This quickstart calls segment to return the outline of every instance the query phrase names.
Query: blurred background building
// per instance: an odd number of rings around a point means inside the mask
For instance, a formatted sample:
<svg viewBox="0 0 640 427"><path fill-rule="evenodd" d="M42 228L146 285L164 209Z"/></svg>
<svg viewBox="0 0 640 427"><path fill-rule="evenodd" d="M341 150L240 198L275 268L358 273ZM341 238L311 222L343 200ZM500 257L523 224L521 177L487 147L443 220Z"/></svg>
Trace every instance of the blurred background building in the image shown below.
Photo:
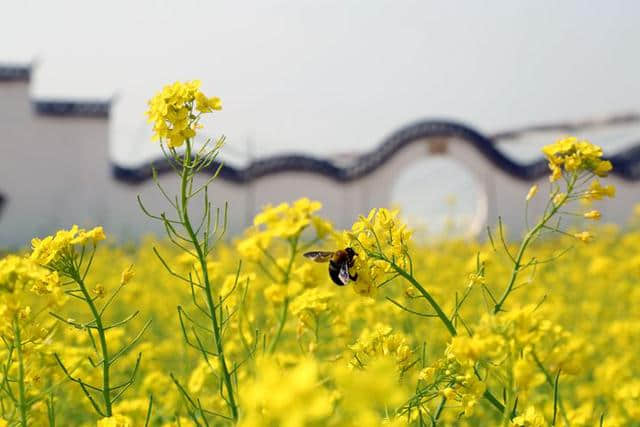
<svg viewBox="0 0 640 427"><path fill-rule="evenodd" d="M124 239L155 230L138 209L135 197L139 192L152 208L165 208L148 178L150 162L160 157L158 146L150 142L150 127L143 116L148 98L165 84L177 80L200 78L206 93L222 97L225 109L204 125L209 136L226 135L229 142L224 151L225 171L213 190L219 203L229 200L231 229L239 232L262 205L306 195L324 201L326 215L342 227L372 206L398 204L413 223L433 233L477 234L502 215L511 231L522 225L524 195L531 183L544 180L544 164L540 162L540 147L567 133L575 133L603 146L614 161L619 197L603 211L605 219L623 223L640 197L637 185L640 126L634 113L640 110L640 59L631 53L638 51L640 4L628 0L593 4L581 2L493 2L490 7L474 2L455 4L432 2L297 2L288 0L239 4L197 1L175 2L149 1L96 4L84 2L15 2L4 7L0 37L10 42L0 46L0 210L0 246L26 244L30 238L73 224L104 224L109 232ZM167 187L174 183L170 175L161 175Z"/></svg>

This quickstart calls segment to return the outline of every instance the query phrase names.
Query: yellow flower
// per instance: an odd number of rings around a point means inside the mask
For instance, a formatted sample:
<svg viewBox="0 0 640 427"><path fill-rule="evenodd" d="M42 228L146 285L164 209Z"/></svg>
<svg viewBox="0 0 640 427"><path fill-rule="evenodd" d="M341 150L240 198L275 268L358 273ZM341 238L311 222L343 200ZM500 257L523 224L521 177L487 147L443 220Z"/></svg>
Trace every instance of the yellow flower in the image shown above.
<svg viewBox="0 0 640 427"><path fill-rule="evenodd" d="M597 164L597 165L593 170L593 171L597 176L602 177L606 177L613 167L610 161L602 161Z"/></svg>
<svg viewBox="0 0 640 427"><path fill-rule="evenodd" d="M86 233L87 237L93 240L94 243L107 239L102 226L99 226L94 228Z"/></svg>
<svg viewBox="0 0 640 427"><path fill-rule="evenodd" d="M283 302L285 297L287 294L287 289L284 285L278 284L273 284L269 286L264 290L265 298L275 304L279 304Z"/></svg>
<svg viewBox="0 0 640 427"><path fill-rule="evenodd" d="M530 201L537 193L538 189L538 185L533 185L529 190L526 197L526 201Z"/></svg>
<svg viewBox="0 0 640 427"><path fill-rule="evenodd" d="M513 373L516 384L519 390L526 391L544 383L545 377L532 362L523 357L516 361L513 367Z"/></svg>
<svg viewBox="0 0 640 427"><path fill-rule="evenodd" d="M305 311L310 311L317 315L327 310L329 306L329 302L334 295L333 291L317 288L312 288L307 290L294 299L290 305L292 314L298 316Z"/></svg>
<svg viewBox="0 0 640 427"><path fill-rule="evenodd" d="M222 104L220 98L216 97L207 98L202 92L198 91L195 95L195 99L197 104L196 109L202 113L206 113L211 112L215 110L222 110Z"/></svg>
<svg viewBox="0 0 640 427"><path fill-rule="evenodd" d="M488 359L494 356L496 351L500 350L503 344L503 340L498 336L491 333L485 333L472 336L457 336L452 339L446 351L447 355L454 358L462 365L473 366L479 360L484 359Z"/></svg>
<svg viewBox="0 0 640 427"><path fill-rule="evenodd" d="M270 204L266 205L260 213L255 216L253 222L254 226L258 226L263 224L268 225L272 225L278 222L281 218L287 211L289 209L289 205L286 203L282 203L274 207Z"/></svg>
<svg viewBox="0 0 640 427"><path fill-rule="evenodd" d="M615 187L613 185L609 185L605 187L601 186L599 181L597 179L592 181L588 190L584 193L584 198L589 201L596 200L600 200L604 197L608 197L611 198L615 197L616 191Z"/></svg>
<svg viewBox="0 0 640 427"><path fill-rule="evenodd" d="M244 258L251 261L257 261L264 256L264 252L268 247L273 237L273 233L269 230L261 231L255 228L247 230L245 238L239 241L236 245L239 254Z"/></svg>
<svg viewBox="0 0 640 427"><path fill-rule="evenodd" d="M574 237L580 240L585 243L588 243L593 240L593 234L587 231L585 231L578 233L574 233Z"/></svg>
<svg viewBox="0 0 640 427"><path fill-rule="evenodd" d="M552 144L545 146L542 151L547 158L552 175L549 179L553 182L560 178L563 171L573 173L585 171L591 172L601 177L605 177L612 168L611 162L602 160L603 151L600 147L585 140L579 140L575 137L568 137L559 140Z"/></svg>
<svg viewBox="0 0 640 427"><path fill-rule="evenodd" d="M40 295L50 294L60 287L60 282L58 273L55 271L46 273L34 278L34 283L31 288L32 291L37 294Z"/></svg>
<svg viewBox="0 0 640 427"><path fill-rule="evenodd" d="M106 238L102 226L96 227L89 231L80 228L74 224L70 230L58 230L54 236L49 236L43 239L34 238L32 241L32 252L29 258L37 263L45 266L50 264L56 260L61 255L73 248L74 245L84 245L90 240L94 244Z"/></svg>
<svg viewBox="0 0 640 427"><path fill-rule="evenodd" d="M434 379L436 372L435 368L431 367L426 367L428 368L423 368L420 372L418 378L423 381L430 382Z"/></svg>
<svg viewBox="0 0 640 427"><path fill-rule="evenodd" d="M105 289L103 285L101 284L96 284L96 285L93 290L93 292L96 296L96 298L103 298L105 294Z"/></svg>
<svg viewBox="0 0 640 427"><path fill-rule="evenodd" d="M371 297L375 297L378 289L374 279L375 271L372 267L373 265L364 254L359 253L355 260L353 268L350 268L350 274L357 274L357 280L353 284L353 289L358 295Z"/></svg>
<svg viewBox="0 0 640 427"><path fill-rule="evenodd" d="M129 417L122 415L113 415L113 416L100 419L97 423L97 427L133 427L133 423Z"/></svg>
<svg viewBox="0 0 640 427"><path fill-rule="evenodd" d="M330 307L330 302L334 295L332 291L316 288L312 288L303 292L290 303L291 313L299 319L299 334L305 329L313 330L316 326L318 321L318 316L328 311Z"/></svg>
<svg viewBox="0 0 640 427"><path fill-rule="evenodd" d="M198 128L200 114L196 115L193 110L195 105L195 109L202 114L222 109L221 100L216 97L208 98L199 90L201 81L195 80L188 82L176 82L171 85L166 86L149 101L149 108L146 113L149 122L154 123L152 140L166 141L167 145L172 148L181 146L186 140L194 137Z"/></svg>
<svg viewBox="0 0 640 427"><path fill-rule="evenodd" d="M599 220L601 218L601 214L600 211L596 210L594 210L584 213L584 218L589 219L595 220Z"/></svg>
<svg viewBox="0 0 640 427"><path fill-rule="evenodd" d="M191 393L198 393L202 388L208 376L212 374L213 370L211 366L205 361L201 361L196 368L192 372L188 384L188 388Z"/></svg>
<svg viewBox="0 0 640 427"><path fill-rule="evenodd" d="M545 427L545 421L543 415L537 413L533 406L529 406L524 414L513 418L511 426L524 427Z"/></svg>
<svg viewBox="0 0 640 427"><path fill-rule="evenodd" d="M313 216L311 220L313 226L316 232L316 234L319 238L323 238L333 232L333 226L331 222L317 216Z"/></svg>
<svg viewBox="0 0 640 427"><path fill-rule="evenodd" d="M334 372L338 389L345 397L342 407L351 413L350 421L355 418L356 422L350 425L357 426L380 425L380 422L364 422L361 418L372 409L380 409L384 414L385 408L401 404L407 397L407 389L398 380L398 372L394 361L387 357L375 356L365 369L350 369L343 365L336 366Z"/></svg>
<svg viewBox="0 0 640 427"><path fill-rule="evenodd" d="M377 324L373 330L364 329L357 341L349 347L354 353L353 358L349 363L350 366L357 367L363 367L368 364L368 359L374 358L380 356L386 356L391 357L399 370L408 369L411 362L412 351L408 344L405 336L398 333L391 333L392 329L387 325L381 324Z"/></svg>
<svg viewBox="0 0 640 427"><path fill-rule="evenodd" d="M380 258L392 260L401 267L406 267L408 246L412 234L405 223L399 217L399 210L372 209L366 217L362 216L353 224L351 230L335 237L342 246L352 247L358 253L354 270L358 275L358 279L355 283L357 293L365 295L370 295L375 292L377 286L392 272L390 264Z"/></svg>
<svg viewBox="0 0 640 427"><path fill-rule="evenodd" d="M237 249L242 256L252 261L259 261L269 250L269 246L272 242L280 240L290 240L296 238L311 225L315 228L316 238L321 239L333 229L330 223L317 217L314 213L322 207L322 203L306 198L302 198L292 203L281 203L276 206L268 205L264 206L263 210L254 217L253 226L246 231L244 238L236 243Z"/></svg>
<svg viewBox="0 0 640 427"><path fill-rule="evenodd" d="M444 389L441 392L444 397L451 401L455 400L457 396L456 391L452 388L448 387Z"/></svg>
<svg viewBox="0 0 640 427"><path fill-rule="evenodd" d="M555 206L559 206L564 203L567 200L567 196L568 197L566 193L559 193L555 195L553 199L553 203Z"/></svg>
<svg viewBox="0 0 640 427"><path fill-rule="evenodd" d="M124 270L121 275L121 279L120 284L123 286L130 282L131 280L135 275L134 269L134 265L132 264Z"/></svg>
<svg viewBox="0 0 640 427"><path fill-rule="evenodd" d="M57 256L59 249L57 245L53 244L53 236L49 236L41 240L42 239L37 238L33 238L31 242L32 250L32 254L30 255L30 259L42 265L47 265L52 262L55 257Z"/></svg>
<svg viewBox="0 0 640 427"><path fill-rule="evenodd" d="M278 365L273 358L269 359L265 358L257 360L257 374L247 385L240 397L243 409L243 416L239 423L241 427L269 425L277 425L287 427L311 425L326 425L327 418L331 415L333 408L333 400L329 392L322 384L318 364L313 360L304 360L288 369Z"/></svg>
<svg viewBox="0 0 640 427"><path fill-rule="evenodd" d="M476 286L478 285L482 285L486 283L484 276L482 274L474 273L470 273L468 276L469 281L467 286L470 287Z"/></svg>
<svg viewBox="0 0 640 427"><path fill-rule="evenodd" d="M309 215L317 211L322 208L322 204L318 201L313 201L305 197L299 199L293 203L293 208L301 215Z"/></svg>

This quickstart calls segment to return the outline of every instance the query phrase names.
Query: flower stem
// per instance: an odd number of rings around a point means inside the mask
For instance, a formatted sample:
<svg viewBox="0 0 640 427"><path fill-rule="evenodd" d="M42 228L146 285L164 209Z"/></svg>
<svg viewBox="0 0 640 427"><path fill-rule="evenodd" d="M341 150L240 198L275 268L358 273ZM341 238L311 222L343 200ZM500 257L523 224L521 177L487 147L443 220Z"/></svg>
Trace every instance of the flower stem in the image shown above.
<svg viewBox="0 0 640 427"><path fill-rule="evenodd" d="M77 269L73 271L72 276L73 280L78 284L86 302L93 316L96 328L99 338L102 355L103 381L102 393L105 406L105 413L106 417L112 416L112 406L110 382L110 362L105 331L103 325L101 316L96 307L91 296L88 291L79 271Z"/></svg>
<svg viewBox="0 0 640 427"><path fill-rule="evenodd" d="M573 190L577 177L575 174L567 184L567 197L560 203L556 205L552 203L552 207L549 213L545 214L538 224L526 234L520 246L514 262L514 266L511 273L510 279L502 295L497 303L495 304L493 312L497 314L501 309L506 300L512 291L521 268L522 264L522 259L527 248L538 233L558 211L563 206Z"/></svg>
<svg viewBox="0 0 640 427"><path fill-rule="evenodd" d="M455 337L457 335L457 331L455 327L435 300L421 284L410 274L391 260L382 258L387 262L388 262L397 273L411 283L422 295L430 304L451 335ZM483 397L489 401L500 413L504 413L505 407L489 390L485 390Z"/></svg>
<svg viewBox="0 0 640 427"><path fill-rule="evenodd" d="M288 295L285 295L283 306L276 335L270 344L268 351L271 355L275 350L280 338L286 322L288 314L288 310L289 300ZM286 285L288 285L291 271L296 254L299 240L299 234L292 239L291 244L291 253L289 261L285 272L284 283Z"/></svg>
<svg viewBox="0 0 640 427"><path fill-rule="evenodd" d="M455 327L439 305L435 300L416 279L393 261L387 260L387 261L397 273L411 283L422 295L429 303L452 336L457 336L457 331Z"/></svg>
<svg viewBox="0 0 640 427"><path fill-rule="evenodd" d="M276 334L274 338L271 342L268 351L271 355L275 350L278 342L280 338L286 322L288 310L289 300L288 296L285 296L284 300L281 314L278 327Z"/></svg>
<svg viewBox="0 0 640 427"><path fill-rule="evenodd" d="M24 375L24 369L21 339L17 316L14 320L14 334L15 346L18 358L18 376L19 398L19 404L21 424L22 427L27 427L27 412L26 397Z"/></svg>
<svg viewBox="0 0 640 427"><path fill-rule="evenodd" d="M198 257L203 276L204 289L212 325L217 353L223 375L228 401L232 416L235 422L238 418L238 409L235 401L233 388L229 371L225 359L221 334L215 306L214 302L207 268L206 257L196 234L189 219L188 208L189 195L187 193L187 189L193 178L190 171L191 165L191 141L187 139L185 153L183 159L183 166L181 180L181 214L183 223Z"/></svg>

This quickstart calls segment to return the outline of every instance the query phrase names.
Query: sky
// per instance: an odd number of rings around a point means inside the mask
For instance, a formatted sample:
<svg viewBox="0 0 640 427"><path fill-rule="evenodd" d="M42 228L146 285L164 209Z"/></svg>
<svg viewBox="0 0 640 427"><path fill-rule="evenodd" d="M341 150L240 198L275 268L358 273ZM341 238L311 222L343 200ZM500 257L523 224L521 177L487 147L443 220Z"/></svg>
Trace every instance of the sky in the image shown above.
<svg viewBox="0 0 640 427"><path fill-rule="evenodd" d="M238 159L293 151L325 156L371 150L395 129L424 118L447 118L463 121L482 131L492 132L535 123L578 119L640 109L640 2L631 0L599 2L571 1L468 1L464 2L349 0L208 1L4 1L0 19L0 63L35 62L31 96L38 98L114 98L109 149L113 160L123 165L135 165L156 156L158 148L149 141L150 129L143 116L147 100L165 84L176 80L201 79L205 93L222 97L224 110L205 123L208 135L227 135L227 156Z"/></svg>

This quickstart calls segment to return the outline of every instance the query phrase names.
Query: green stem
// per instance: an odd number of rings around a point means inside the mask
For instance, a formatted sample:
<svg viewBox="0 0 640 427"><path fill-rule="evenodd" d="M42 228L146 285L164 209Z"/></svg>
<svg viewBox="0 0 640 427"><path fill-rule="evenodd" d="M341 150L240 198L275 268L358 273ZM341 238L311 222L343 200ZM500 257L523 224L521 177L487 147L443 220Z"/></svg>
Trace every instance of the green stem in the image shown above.
<svg viewBox="0 0 640 427"><path fill-rule="evenodd" d="M514 407L515 401L514 391L515 389L515 382L513 374L512 364L512 360L510 360L510 365L507 370L508 374L508 378L507 379L508 383L508 387L506 387L506 394L505 411L503 411L503 419L502 426L507 427L510 425L512 408Z"/></svg>
<svg viewBox="0 0 640 427"><path fill-rule="evenodd" d="M271 355L274 351L280 338L285 325L288 311L289 300L288 296L285 296L282 309L278 327L276 334L274 338L271 342L268 351Z"/></svg>
<svg viewBox="0 0 640 427"><path fill-rule="evenodd" d="M284 299L284 300L278 327L276 335L272 341L269 346L268 352L272 354L275 350L279 341L287 319L288 311L289 299L287 294ZM288 286L291 271L297 250L299 239L299 234L292 239L291 244L291 253L290 257L285 274L283 283Z"/></svg>
<svg viewBox="0 0 640 427"><path fill-rule="evenodd" d="M19 404L21 424L23 427L27 427L27 413L26 396L24 378L24 370L21 339L17 316L14 320L14 335L15 343L18 359L18 375L19 397Z"/></svg>
<svg viewBox="0 0 640 427"><path fill-rule="evenodd" d="M183 167L181 179L181 214L184 226L191 240L198 257L203 276L204 287L204 291L206 298L213 329L216 348L224 379L225 387L227 391L227 397L233 420L237 422L238 416L238 409L235 401L233 388L230 375L224 354L220 329L208 274L206 259L197 236L194 231L189 218L188 209L188 204L189 198L187 192L187 187L192 179L190 168L191 166L191 141L187 139L185 153L183 159Z"/></svg>
<svg viewBox="0 0 640 427"><path fill-rule="evenodd" d="M553 378L544 366L542 362L537 356L535 352L531 352L532 356L535 362L544 375L548 385L550 386L552 390L555 390L556 386L555 382ZM561 415L567 425L570 425L563 403L562 399L558 398L558 403L560 410Z"/></svg>
<svg viewBox="0 0 640 427"><path fill-rule="evenodd" d="M392 261L387 259L383 259L392 266L396 272L412 284L430 304L451 335L455 337L457 333L456 329L439 305L435 300L414 277ZM504 413L505 407L489 390L485 390L483 397L489 401L500 413Z"/></svg>
<svg viewBox="0 0 640 427"><path fill-rule="evenodd" d="M555 206L552 202L552 207L548 214L544 215L541 221L532 229L526 234L520 246L514 262L514 264L509 281L504 291L499 300L494 307L494 314L497 314L501 309L506 300L512 291L516 281L522 265L522 259L528 246L538 233L558 211L563 206L573 190L577 176L575 174L567 184L567 196L563 202Z"/></svg>
<svg viewBox="0 0 640 427"><path fill-rule="evenodd" d="M411 283L422 295L429 303L452 336L457 336L457 330L437 302L415 278L403 269L394 262L389 260L386 260L398 274Z"/></svg>
<svg viewBox="0 0 640 427"><path fill-rule="evenodd" d="M494 307L494 314L498 313L501 310L502 306L512 291L514 285L517 278L523 257L527 247L534 236L546 223L551 216L545 216L541 222L540 222L532 229L527 233L519 248L508 284L499 300Z"/></svg>
<svg viewBox="0 0 640 427"><path fill-rule="evenodd" d="M505 407L489 390L485 390L484 394L483 392L483 397L489 401L500 413L504 413L505 409Z"/></svg>
<svg viewBox="0 0 640 427"><path fill-rule="evenodd" d="M79 286L87 304L88 305L93 316L97 332L98 332L100 345L102 354L103 382L102 392L105 405L105 413L106 417L112 416L112 406L110 382L110 362L105 331L103 325L101 316L96 307L91 296L88 291L79 271L76 269L73 273L73 279Z"/></svg>

